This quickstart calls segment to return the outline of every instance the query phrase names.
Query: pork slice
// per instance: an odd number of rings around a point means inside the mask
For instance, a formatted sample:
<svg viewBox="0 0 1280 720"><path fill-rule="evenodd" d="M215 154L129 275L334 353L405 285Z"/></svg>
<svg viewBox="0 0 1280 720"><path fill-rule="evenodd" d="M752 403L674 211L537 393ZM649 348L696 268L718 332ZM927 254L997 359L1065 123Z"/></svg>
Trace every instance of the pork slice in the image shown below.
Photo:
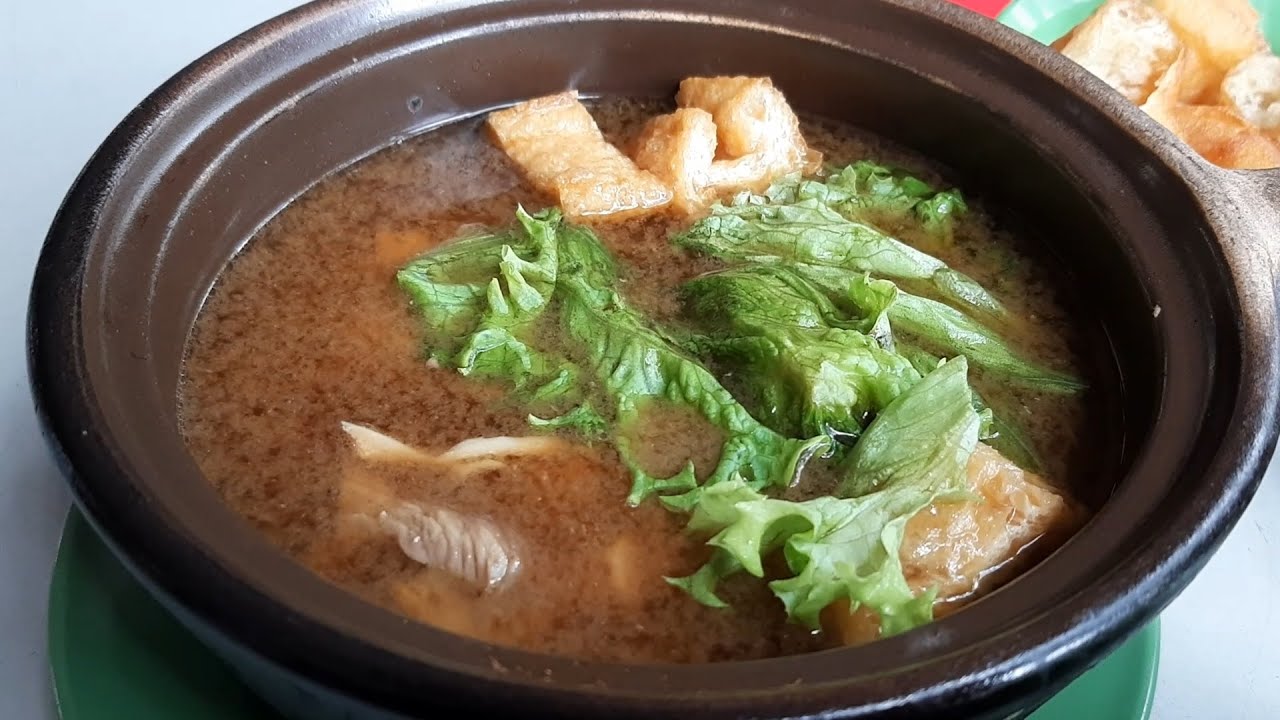
<svg viewBox="0 0 1280 720"><path fill-rule="evenodd" d="M486 591L496 590L510 582L519 573L521 562L514 549L512 540L487 519L466 515L439 507L424 508L414 503L401 503L390 509L381 511L377 517L380 528L394 536L405 555L424 566L448 572Z"/></svg>

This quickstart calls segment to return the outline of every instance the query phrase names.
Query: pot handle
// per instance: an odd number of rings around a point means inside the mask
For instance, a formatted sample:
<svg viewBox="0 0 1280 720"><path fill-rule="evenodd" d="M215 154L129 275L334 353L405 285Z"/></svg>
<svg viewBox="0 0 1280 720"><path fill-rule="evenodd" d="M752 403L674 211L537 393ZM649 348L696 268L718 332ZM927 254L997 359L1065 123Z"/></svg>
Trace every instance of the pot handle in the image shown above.
<svg viewBox="0 0 1280 720"><path fill-rule="evenodd" d="M1248 226L1259 247L1254 250L1259 251L1270 260L1273 281L1280 292L1280 168L1262 170L1238 171L1231 172L1236 197L1241 210L1242 219Z"/></svg>

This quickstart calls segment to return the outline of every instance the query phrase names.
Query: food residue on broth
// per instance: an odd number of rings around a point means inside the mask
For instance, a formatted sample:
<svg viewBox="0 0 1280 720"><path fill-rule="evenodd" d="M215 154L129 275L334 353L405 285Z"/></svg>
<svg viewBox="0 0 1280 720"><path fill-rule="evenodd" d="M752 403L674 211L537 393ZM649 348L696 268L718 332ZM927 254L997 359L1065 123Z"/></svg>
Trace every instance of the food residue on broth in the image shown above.
<svg viewBox="0 0 1280 720"><path fill-rule="evenodd" d="M690 78L681 83L674 112L650 101L604 100L587 109L572 92L541 98L392 147L314 188L276 217L226 270L204 308L190 342L182 389L183 428L190 451L227 502L293 557L335 583L415 620L493 643L596 660L701 662L769 657L853 644L909 630L968 603L1041 558L1079 525L1084 511L1068 489L1082 471L1074 449L1088 415L1074 333L1043 272L975 207L918 161L847 127L799 119L769 79Z"/></svg>

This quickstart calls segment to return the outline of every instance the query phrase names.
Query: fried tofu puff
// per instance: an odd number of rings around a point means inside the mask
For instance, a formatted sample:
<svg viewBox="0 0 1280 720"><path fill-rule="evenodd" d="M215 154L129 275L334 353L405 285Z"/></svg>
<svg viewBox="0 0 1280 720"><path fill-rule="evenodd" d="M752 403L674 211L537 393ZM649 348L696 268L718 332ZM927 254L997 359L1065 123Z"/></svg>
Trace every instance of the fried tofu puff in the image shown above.
<svg viewBox="0 0 1280 720"><path fill-rule="evenodd" d="M1064 54L1104 81L1134 103L1142 104L1153 91L1159 79L1176 59L1182 47L1182 43L1169 22L1155 9L1140 0L1110 0L1077 29L1062 50Z"/></svg>
<svg viewBox="0 0 1280 720"><path fill-rule="evenodd" d="M672 198L672 191L662 180L642 169L604 138L595 121L572 91L528 101L490 115L487 123L495 142L514 162L534 187L555 197L566 216L572 219L623 218L652 211L667 205Z"/></svg>

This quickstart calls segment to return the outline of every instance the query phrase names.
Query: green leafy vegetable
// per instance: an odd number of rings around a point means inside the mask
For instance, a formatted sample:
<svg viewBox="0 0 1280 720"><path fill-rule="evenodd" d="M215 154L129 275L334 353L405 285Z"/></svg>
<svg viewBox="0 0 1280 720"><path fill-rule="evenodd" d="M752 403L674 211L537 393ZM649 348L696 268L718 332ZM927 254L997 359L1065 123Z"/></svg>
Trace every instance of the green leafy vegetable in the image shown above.
<svg viewBox="0 0 1280 720"><path fill-rule="evenodd" d="M1024 385L1052 392L1075 392L1085 387L1077 378L1042 368L1015 355L996 334L953 308L929 299L903 293L890 311L890 317L899 329L912 333L950 353L960 353L984 369L1015 380Z"/></svg>
<svg viewBox="0 0 1280 720"><path fill-rule="evenodd" d="M868 161L860 161L834 172L822 180L805 180L793 177L776 184L765 193L774 202L787 204L815 198L849 219L874 223L900 223L909 219L916 219L928 233L948 242L953 238L956 221L967 213L968 208L959 190L939 191L914 176Z"/></svg>
<svg viewBox="0 0 1280 720"><path fill-rule="evenodd" d="M698 252L733 261L790 266L832 294L852 304L859 314L873 322L873 335L890 351L894 340L889 326L912 334L946 354L963 354L976 366L1034 388L1052 392L1074 392L1084 387L1079 379L1038 366L1015 355L995 332L949 304L888 288L888 281L871 277L929 281L940 296L960 307L999 315L1004 312L999 302L976 282L933 257L889 237L876 228L858 221L869 210L916 213L948 222L966 209L958 194L938 193L918 179L866 161L838 170L823 181L792 178L776 184L763 195L741 194L729 206L715 206L711 215L674 239L677 243Z"/></svg>
<svg viewBox="0 0 1280 720"><path fill-rule="evenodd" d="M590 403L584 403L561 415L551 418L542 418L531 414L528 419L530 425L543 429L572 429L589 438L596 438L603 437L609 430L609 422L593 408Z"/></svg>
<svg viewBox="0 0 1280 720"><path fill-rule="evenodd" d="M519 389L530 390L533 398L546 401L573 397L579 386L579 370L566 359L540 351L529 345L528 338L550 302L558 272L557 244L548 213L535 217L517 210L518 226L500 233L490 233L455 241L418 258L396 273L399 286L409 295L428 332L426 340L431 357L467 375L506 379Z"/></svg>
<svg viewBox="0 0 1280 720"><path fill-rule="evenodd" d="M967 205L958 190L937 192L933 197L923 200L914 207L915 214L921 219L926 230L945 239L949 242L953 239L956 220L968 211Z"/></svg>
<svg viewBox="0 0 1280 720"><path fill-rule="evenodd" d="M709 486L737 476L748 478L753 488L790 485L809 456L827 450L831 443L824 435L796 440L780 435L754 419L700 363L685 354L653 328L616 293L617 278L610 257L593 234L583 228L560 227L560 275L557 292L562 324L569 339L584 352L585 364L592 369L616 407L616 419L621 426L638 419L644 399L660 398L695 409L708 421L725 432L727 437L718 464L703 482ZM618 437L616 446L633 473L633 488L628 501L634 505L654 494L670 494L698 488L695 469L690 465L673 477L661 478L650 475L640 466L625 437Z"/></svg>
<svg viewBox="0 0 1280 720"><path fill-rule="evenodd" d="M740 369L754 415L782 434L799 437L834 433L857 437L870 417L921 377L907 360L886 350L871 336L847 326L868 325L844 320L821 290L790 270L775 266L748 266L703 276L686 284L683 291L692 315L703 320L713 334L694 341L701 350ZM892 303L878 292L883 288L867 288L867 301ZM880 318L870 317L872 327L880 323Z"/></svg>
<svg viewBox="0 0 1280 720"><path fill-rule="evenodd" d="M1015 381L1024 386L1050 392L1074 392L1086 387L1079 379L1040 366L1015 355L995 332L949 305L901 291L889 281L872 279L868 274L825 265L792 263L790 269L825 294L842 302L844 310L861 319L859 329L872 332L878 339L887 338L892 343L891 327L897 331L909 333L946 354L964 354L974 366ZM882 341L882 346L893 347Z"/></svg>
<svg viewBox="0 0 1280 720"><path fill-rule="evenodd" d="M677 240L686 246L746 264L688 282L684 290L690 313L706 320L707 334L676 338L652 324L618 294L619 274L613 257L590 230L565 223L555 209L531 215L520 210L514 228L452 243L409 264L397 276L422 319L431 356L466 375L509 381L530 410L529 424L542 429L571 429L588 437L610 436L632 475L631 505L657 494L670 508L690 512L690 529L711 535L714 556L693 575L669 580L705 604L723 606L715 591L721 579L741 572L763 578L763 557L779 550L789 571L769 584L794 620L816 627L822 610L841 598L877 612L885 635L903 631L931 619L933 592L913 593L903 576L899 552L907 519L931 503L965 496L965 466L980 436L998 438L999 422L968 387L968 363L1021 380L1070 390L1072 379L1043 371L1011 354L996 335L952 306L903 292L889 278L927 281L953 304L998 313L1001 306L974 281L858 220L868 212L908 212L950 221L964 205L878 166L853 167L821 184L796 183L789 197L743 196L732 207L720 207ZM644 421L652 399L690 408L725 434L716 467L696 469L690 464L669 478L646 472L623 429ZM830 455L836 438L858 440L839 463L838 495L797 502L770 497L771 490L791 485L813 453ZM697 359L708 355L737 370L750 412ZM945 362L916 347L916 342L960 356Z"/></svg>
<svg viewBox="0 0 1280 720"><path fill-rule="evenodd" d="M989 444L1020 467L1033 472L1038 472L1042 466L1039 456L1019 428L1001 415L997 415L977 391L971 389L975 409L980 419L980 428L979 439ZM898 352L908 359L921 375L929 374L941 364L941 359L909 344L903 344L898 346Z"/></svg>
<svg viewBox="0 0 1280 720"><path fill-rule="evenodd" d="M397 273L397 281L413 302L431 335L429 341L435 351L452 353L460 349L460 343L473 334L487 321L490 326L514 327L535 319L545 308L554 289L558 264L555 238L546 232L541 222L522 210L517 211L518 226L499 233L488 233L453 241L411 262Z"/></svg>
<svg viewBox="0 0 1280 720"><path fill-rule="evenodd" d="M530 424L543 428L572 428L592 438L607 433L608 423L595 407L611 407L618 428L641 419L645 399L660 398L694 409L727 435L719 461L702 482L708 486L736 476L748 479L752 487L787 486L811 454L828 452L830 439L821 435L797 440L780 435L754 419L699 362L682 351L616 294L617 268L612 257L591 231L564 223L559 212L551 209L531 216L522 209L517 212L518 225L511 230L458 241L411 262L397 276L424 321L433 358L468 375L506 380L518 388L528 388L527 401L564 408L570 400L576 405L551 418L530 415ZM629 501L635 505L651 495L687 492L700 486L691 464L671 478L653 477L641 465L621 434L614 440L635 481ZM576 363L538 346L540 324L551 322L566 339Z"/></svg>
<svg viewBox="0 0 1280 720"><path fill-rule="evenodd" d="M1083 388L1084 384L1074 377L1038 366L1014 354L997 334L954 308L939 302L900 291L886 313L894 327L914 335L948 354L962 354L978 367L1011 379L1023 385L1051 392L1074 392ZM885 312L880 305L869 300L868 280L865 276L849 275L845 281L843 292L846 298L864 313ZM802 271L806 276L815 278L838 294L842 289L833 283L833 274L829 272L806 273Z"/></svg>
<svg viewBox="0 0 1280 720"><path fill-rule="evenodd" d="M765 196L739 196L730 206L716 205L709 216L673 239L678 244L701 253L729 260L822 266L869 273L888 278L922 280L932 283L941 295L955 302L988 313L1003 314L1002 305L975 281L948 267L941 261L886 235L874 227L848 219L813 197L788 204L773 204Z"/></svg>
<svg viewBox="0 0 1280 720"><path fill-rule="evenodd" d="M781 548L791 575L769 583L791 618L817 628L821 611L835 601L848 598L852 610L865 605L879 616L884 635L901 632L931 620L934 593L913 594L903 575L899 553L906 521L931 503L967 497L966 465L977 443L979 420L972 406L964 358L945 363L895 399L869 427L844 464L845 479L840 488L840 496L794 502L767 497L737 479L704 488L689 524L692 530L716 533L708 543L718 549L709 563L690 576L668 580L707 605L724 605L715 592L719 580L742 571L763 578L763 558Z"/></svg>
<svg viewBox="0 0 1280 720"><path fill-rule="evenodd" d="M1007 420L1005 416L996 414L989 408L985 410L989 415L989 430L984 431L987 435L986 441L995 449L1022 469L1035 473L1041 472L1043 465L1039 455L1019 427Z"/></svg>
<svg viewBox="0 0 1280 720"><path fill-rule="evenodd" d="M893 335L889 311L899 298L900 291L892 281L871 279L869 275L864 275L861 282L850 284L849 288L850 298L862 317L860 330L874 338L882 347L891 352L895 350L896 343Z"/></svg>
<svg viewBox="0 0 1280 720"><path fill-rule="evenodd" d="M977 443L980 420L972 405L972 397L967 378L968 364L962 356L942 364L892 403L877 418L846 460L846 479L837 492L843 496L857 496L881 489L893 483L907 483L948 492L964 486L964 469Z"/></svg>

